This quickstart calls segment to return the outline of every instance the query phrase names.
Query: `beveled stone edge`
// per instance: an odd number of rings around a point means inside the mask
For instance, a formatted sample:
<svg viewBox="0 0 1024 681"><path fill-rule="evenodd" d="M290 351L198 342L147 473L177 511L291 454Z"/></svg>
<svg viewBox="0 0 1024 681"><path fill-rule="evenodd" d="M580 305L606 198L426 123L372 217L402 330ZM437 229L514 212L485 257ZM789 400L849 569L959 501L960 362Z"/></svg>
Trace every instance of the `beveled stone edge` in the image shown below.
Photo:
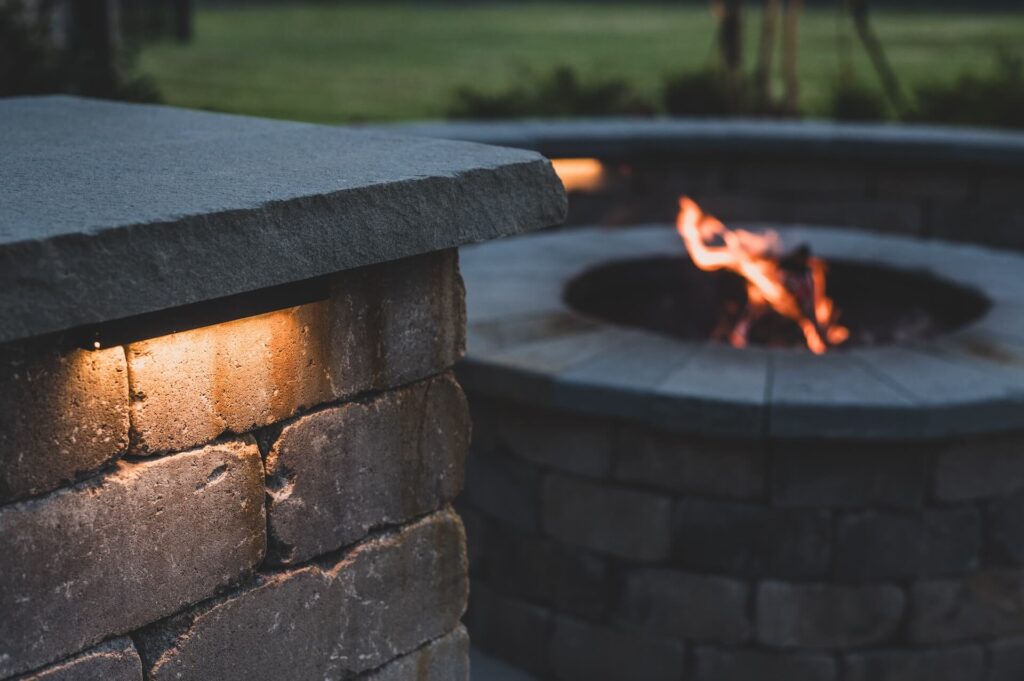
<svg viewBox="0 0 1024 681"><path fill-rule="evenodd" d="M507 321L516 322L533 314L565 317L564 333L477 353L470 343L466 357L457 368L457 375L465 390L585 414L641 421L662 428L741 437L820 438L915 440L1024 429L1024 338L992 333L987 329L1001 327L999 315L1024 314L1024 305L994 305L979 321L940 339L938 344L917 343L900 346L913 352L929 352L938 347L948 356L978 365L984 359L970 355L967 344L958 343L958 337L978 337L1019 358L1018 374L1008 377L1003 366L993 363L987 371L978 368L979 380L990 393L981 399L956 400L957 382L951 382L945 399L917 401L905 395L877 403L829 405L816 400L777 401L771 391L772 358L786 354L808 364L839 361L848 357L860 358L872 348L838 351L821 357L792 351L755 349L768 355L769 387L762 396L752 393L749 400L740 401L690 394L675 395L657 390L657 384L628 386L599 375L581 378L576 370L591 357L545 365L522 360L522 356L544 350L545 344L568 343L583 333L654 338L658 334L636 329L625 329L581 315L563 302L533 297L534 313L520 311ZM584 228L524 237L462 250L468 296L487 293L488 282L477 259L490 253L511 276L526 258L532 273L541 272L548 287L555 281L566 282L590 266L616 259L660 253L657 243L674 244L676 238L669 225L621 228ZM809 238L819 235L823 246L833 236L864 239L872 252L879 248L887 254L886 263L922 267L922 261L907 260L906 246L921 259L930 252L953 269L942 272L958 283L972 285L986 295L1005 296L1006 290L992 291L993 280L986 275L994 268L1016 265L1024 272L1024 257L969 246L961 252L958 246L869 233L798 227L778 228L784 239L793 234ZM716 347L727 369L730 351L739 352L721 344L673 342L681 351L700 355L703 348ZM515 258L501 257L504 250L521 250ZM606 358L625 343L610 343ZM964 256L949 264L947 251ZM475 325L471 311L468 321L470 339ZM490 281L504 281L498 270ZM1013 294L1024 298L1024 290Z"/></svg>

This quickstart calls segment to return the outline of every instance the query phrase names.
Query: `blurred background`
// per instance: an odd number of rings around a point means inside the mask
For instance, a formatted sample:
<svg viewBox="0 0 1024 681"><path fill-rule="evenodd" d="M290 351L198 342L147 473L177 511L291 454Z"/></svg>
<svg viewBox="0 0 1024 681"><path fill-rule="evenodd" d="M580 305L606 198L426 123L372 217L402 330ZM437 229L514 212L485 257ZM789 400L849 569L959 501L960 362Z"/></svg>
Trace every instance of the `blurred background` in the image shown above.
<svg viewBox="0 0 1024 681"><path fill-rule="evenodd" d="M487 118L631 115L750 116L853 120L900 120L1002 127L1024 127L1024 15L1019 0L996 2L948 0L697 0L669 2L584 1L568 2L387 2L285 2L154 0L0 0L0 96L61 92L324 123L443 118Z"/></svg>

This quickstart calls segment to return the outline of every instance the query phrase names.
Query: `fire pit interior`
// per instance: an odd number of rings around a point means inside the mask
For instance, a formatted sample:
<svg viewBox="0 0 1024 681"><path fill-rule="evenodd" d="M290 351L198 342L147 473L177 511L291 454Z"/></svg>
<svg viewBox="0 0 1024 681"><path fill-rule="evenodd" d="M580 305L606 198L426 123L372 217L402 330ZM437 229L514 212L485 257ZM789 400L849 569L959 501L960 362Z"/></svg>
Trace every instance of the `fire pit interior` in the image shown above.
<svg viewBox="0 0 1024 681"><path fill-rule="evenodd" d="M684 255L650 257L606 263L588 270L571 280L564 291L567 304L579 313L619 325L646 329L684 340L725 340L723 329L731 327L748 301L744 279L730 272L703 272ZM851 333L843 347L867 346L929 338L965 326L985 313L990 303L979 291L947 281L924 270L904 270L865 263L838 260L829 262L829 293L842 313L841 320ZM804 338L797 324L776 314L760 318L749 330L750 344L777 347L804 347Z"/></svg>

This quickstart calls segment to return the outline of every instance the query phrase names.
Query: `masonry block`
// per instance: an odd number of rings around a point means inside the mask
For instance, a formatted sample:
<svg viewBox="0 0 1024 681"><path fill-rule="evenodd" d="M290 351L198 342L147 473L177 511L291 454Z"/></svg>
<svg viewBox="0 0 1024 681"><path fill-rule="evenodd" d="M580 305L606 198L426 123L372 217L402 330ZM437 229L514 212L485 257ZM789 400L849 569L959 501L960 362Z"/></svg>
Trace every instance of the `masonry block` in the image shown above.
<svg viewBox="0 0 1024 681"><path fill-rule="evenodd" d="M915 513L883 512L866 512L847 515L841 518L838 524L836 543L836 575L842 579L877 580L962 574L977 567L982 542L982 525L979 513L973 508L936 509Z"/></svg>
<svg viewBox="0 0 1024 681"><path fill-rule="evenodd" d="M398 524L442 507L461 491L470 427L468 410L463 393L450 374L385 393L366 401L346 403L304 416L285 426L266 457L269 533L272 560L281 564L294 564L337 549L363 537L374 527Z"/></svg>
<svg viewBox="0 0 1024 681"><path fill-rule="evenodd" d="M542 537L499 528L495 525L492 529L485 570L489 579L509 593L529 601L552 606L559 611L591 619L601 618L609 604L611 585L611 569L607 560L594 554Z"/></svg>
<svg viewBox="0 0 1024 681"><path fill-rule="evenodd" d="M570 544L636 561L656 561L668 557L670 548L670 530L671 500L665 496L579 480L552 474L546 479L543 492L544 528L552 537Z"/></svg>
<svg viewBox="0 0 1024 681"><path fill-rule="evenodd" d="M401 657L364 677L364 681L469 681L469 637L464 627L460 625L451 632L426 644L420 648Z"/></svg>
<svg viewBox="0 0 1024 681"><path fill-rule="evenodd" d="M25 675L17 677L15 681L143 681L141 661L131 640L125 637L107 641L76 655Z"/></svg>
<svg viewBox="0 0 1024 681"><path fill-rule="evenodd" d="M968 197L970 179L967 171L936 171L920 168L909 170L882 170L875 180L878 195L885 198L934 199L948 202L965 201Z"/></svg>
<svg viewBox="0 0 1024 681"><path fill-rule="evenodd" d="M95 351L81 350L36 352L22 347L0 351L0 504L50 491L79 477L92 473L116 459L128 446L128 377L123 349L118 347Z"/></svg>
<svg viewBox="0 0 1024 681"><path fill-rule="evenodd" d="M926 644L951 642L1024 633L1024 572L1017 570L999 570L977 573L963 580L934 580L917 583L910 590L909 636L913 642Z"/></svg>
<svg viewBox="0 0 1024 681"><path fill-rule="evenodd" d="M713 441L693 435L684 435L623 427L617 435L615 478L625 481L654 486L676 492L691 492L737 498L755 498L764 495L766 483L766 455L750 442Z"/></svg>
<svg viewBox="0 0 1024 681"><path fill-rule="evenodd" d="M248 576L263 559L266 544L263 471L256 445L235 441L141 463L120 463L116 470L65 490L0 508L0 575L0 613L0 677L22 672L73 654L110 636L132 630L210 596Z"/></svg>
<svg viewBox="0 0 1024 681"><path fill-rule="evenodd" d="M919 507L924 501L930 477L930 460L926 449L905 445L853 442L840 444L791 442L781 444L776 456L772 484L772 499L781 506L848 507L890 506L895 507Z"/></svg>
<svg viewBox="0 0 1024 681"><path fill-rule="evenodd" d="M707 648L701 647L694 652L694 681L800 681L834 681L839 678L836 662L828 655L809 653L770 653L756 650Z"/></svg>
<svg viewBox="0 0 1024 681"><path fill-rule="evenodd" d="M997 498L988 505L988 509L990 549L996 559L1000 561L1018 565L1024 564L1024 490L1004 497Z"/></svg>
<svg viewBox="0 0 1024 681"><path fill-rule="evenodd" d="M678 681L682 676L685 659L685 648L682 642L661 638L633 630L589 623L560 615L556 620L554 632L549 643L553 677L559 681L620 681L624 679L643 679L647 681Z"/></svg>
<svg viewBox="0 0 1024 681"><path fill-rule="evenodd" d="M462 498L463 503L520 530L537 531L540 525L539 513L541 476L539 470L533 465L509 456L495 453L487 453L474 450L466 461L466 491Z"/></svg>
<svg viewBox="0 0 1024 681"><path fill-rule="evenodd" d="M937 459L933 494L941 501L961 501L1005 495L1024 489L1024 437L1019 433L957 440L944 444Z"/></svg>
<svg viewBox="0 0 1024 681"><path fill-rule="evenodd" d="M130 379L133 453L146 454L178 450L206 442L226 432L239 433L280 421L302 409L369 390L398 386L445 370L463 351L463 290L455 253L447 251L345 272L335 276L330 299L207 327L133 343L126 347Z"/></svg>
<svg viewBox="0 0 1024 681"><path fill-rule="evenodd" d="M543 678L549 674L548 654L547 647L551 629L552 615L548 609L497 593L484 582L473 580L467 622L474 646L525 671Z"/></svg>
<svg viewBox="0 0 1024 681"><path fill-rule="evenodd" d="M843 168L833 165L797 163L744 163L736 169L735 180L739 190L757 195L776 197L820 197L862 199L866 196L866 172Z"/></svg>
<svg viewBox="0 0 1024 681"><path fill-rule="evenodd" d="M635 570L627 575L621 610L623 620L642 629L670 638L729 644L742 644L751 637L752 623L748 614L749 588L742 582L722 577L693 574L661 569Z"/></svg>
<svg viewBox="0 0 1024 681"><path fill-rule="evenodd" d="M906 600L902 590L893 585L843 586L820 584L796 584L777 582L766 582L759 585L756 606L756 626L758 642L768 646L782 648L796 648L839 649L879 643L894 635L901 622Z"/></svg>
<svg viewBox="0 0 1024 681"><path fill-rule="evenodd" d="M463 613L468 588L464 536L461 524L453 512L445 510L391 533L364 542L339 558L283 572L259 575L255 582L149 627L137 635L147 680L158 681L169 679L267 680L278 679L342 679L376 668L454 629ZM258 632L264 633L253 645L239 646L237 642Z"/></svg>
<svg viewBox="0 0 1024 681"><path fill-rule="evenodd" d="M831 553L831 516L827 510L803 509L781 509L758 505L750 505L685 498L676 503L673 515L673 556L676 563L689 569L749 577L773 577L808 578L825 576L829 568Z"/></svg>
<svg viewBox="0 0 1024 681"><path fill-rule="evenodd" d="M498 423L499 441L517 456L546 467L587 476L601 477L607 475L611 468L612 430L611 423L537 409L509 406Z"/></svg>
<svg viewBox="0 0 1024 681"><path fill-rule="evenodd" d="M844 681L903 681L908 679L927 681L983 681L985 677L985 654L981 647L972 646L960 648L923 650L876 651L850 654L845 661Z"/></svg>
<svg viewBox="0 0 1024 681"><path fill-rule="evenodd" d="M1018 681L1024 677L1024 637L1013 637L997 640L988 646L988 651L990 662L990 669L987 681Z"/></svg>

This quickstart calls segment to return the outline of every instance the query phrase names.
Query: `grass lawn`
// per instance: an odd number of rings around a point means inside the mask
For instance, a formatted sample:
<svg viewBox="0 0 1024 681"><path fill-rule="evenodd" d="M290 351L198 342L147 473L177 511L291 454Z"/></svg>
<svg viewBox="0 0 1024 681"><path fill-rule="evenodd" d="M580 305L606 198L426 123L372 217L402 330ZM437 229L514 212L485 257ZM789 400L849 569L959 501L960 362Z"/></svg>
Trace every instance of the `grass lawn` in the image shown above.
<svg viewBox="0 0 1024 681"><path fill-rule="evenodd" d="M623 3L593 5L548 3L449 5L383 2L375 4L282 3L242 7L201 5L196 14L195 39L190 45L164 43L147 46L140 55L139 70L154 77L167 104L320 122L440 117L449 105L453 88L463 85L496 90L516 80L527 69L546 70L560 64L572 65L584 76L624 76L653 97L667 72L697 68L712 61L714 22L706 5ZM952 13L878 10L874 22L905 85L952 78L965 69L988 69L998 45L1024 55L1024 13ZM837 12L828 8L806 10L801 35L801 63L804 109L820 112L839 68ZM876 82L859 44L853 43L856 69L866 82ZM751 34L749 57L753 57L758 18L750 12L747 27Z"/></svg>

